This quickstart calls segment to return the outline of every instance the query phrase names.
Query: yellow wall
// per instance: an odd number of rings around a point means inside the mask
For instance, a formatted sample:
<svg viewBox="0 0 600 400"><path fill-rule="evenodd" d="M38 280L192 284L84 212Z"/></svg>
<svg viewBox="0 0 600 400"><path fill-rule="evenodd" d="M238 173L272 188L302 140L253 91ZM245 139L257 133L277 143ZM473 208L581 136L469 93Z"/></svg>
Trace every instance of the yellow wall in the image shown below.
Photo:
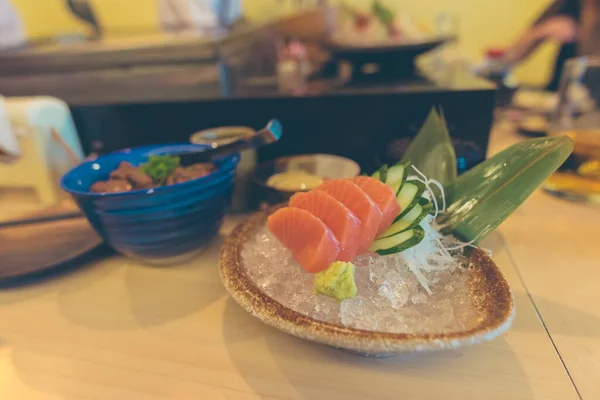
<svg viewBox="0 0 600 400"><path fill-rule="evenodd" d="M495 46L504 46L538 14L550 0L510 0L496 1L474 0L387 0L388 4L398 4L397 8L405 11L419 20L432 21L434 17L433 12L446 12L459 17L460 37L460 47L473 54L481 55L486 47ZM157 15L157 0L92 0L101 23L109 34L125 30L135 30L154 31L158 30ZM66 8L64 0L12 0L24 19L29 37L42 37L64 32L85 32L84 25L71 16ZM542 83L547 79L551 65L551 56L555 50L555 46L546 45L521 67L517 71L518 78L529 83ZM277 10L281 11L282 0L243 0L247 16L251 19L259 19L271 16ZM372 0L346 0L360 7L367 7Z"/></svg>
<svg viewBox="0 0 600 400"><path fill-rule="evenodd" d="M22 16L29 36L33 38L45 37L61 33L82 33L86 31L85 25L72 16L67 7L65 0L11 0ZM100 23L108 32L135 29L158 31L157 8L158 0L91 0Z"/></svg>
<svg viewBox="0 0 600 400"><path fill-rule="evenodd" d="M9 0L15 5L23 20L29 37L33 38L37 38L51 35L66 31L69 32L84 32L83 25L78 23L69 13L62 0Z"/></svg>
<svg viewBox="0 0 600 400"><path fill-rule="evenodd" d="M158 31L158 15L157 17L158 0L91 0L97 11L99 18L108 31L132 28L136 29L138 28Z"/></svg>

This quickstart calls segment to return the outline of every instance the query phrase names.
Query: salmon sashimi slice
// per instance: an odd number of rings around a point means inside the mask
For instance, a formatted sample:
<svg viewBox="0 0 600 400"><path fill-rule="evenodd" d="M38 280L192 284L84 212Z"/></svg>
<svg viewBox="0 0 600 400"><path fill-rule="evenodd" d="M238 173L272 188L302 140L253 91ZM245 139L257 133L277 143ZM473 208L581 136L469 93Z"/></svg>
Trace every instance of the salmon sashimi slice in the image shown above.
<svg viewBox="0 0 600 400"><path fill-rule="evenodd" d="M314 190L309 192L297 193L290 198L289 206L299 208L309 212L324 222L336 237L340 245L340 250L337 260L340 261L350 262L354 260L357 252L360 238L360 228L361 222L346 206L324 191Z"/></svg>
<svg viewBox="0 0 600 400"><path fill-rule="evenodd" d="M348 179L332 179L325 182L314 190L324 191L346 206L361 222L361 227L359 244L357 254L362 254L368 250L375 238L377 232L381 223L382 214L378 207L362 189Z"/></svg>
<svg viewBox="0 0 600 400"><path fill-rule="evenodd" d="M278 210L269 217L267 223L269 229L273 234L284 246L290 250L295 260L309 273L314 273L322 271L328 268L330 264L337 260L340 248L338 240L324 222L309 212L300 208L286 207Z"/></svg>
<svg viewBox="0 0 600 400"><path fill-rule="evenodd" d="M364 191L379 208L382 213L382 220L376 235L378 235L382 233L390 227L394 220L399 214L401 210L396 199L396 195L392 189L386 184L377 179L365 176L360 176L352 179L352 181Z"/></svg>

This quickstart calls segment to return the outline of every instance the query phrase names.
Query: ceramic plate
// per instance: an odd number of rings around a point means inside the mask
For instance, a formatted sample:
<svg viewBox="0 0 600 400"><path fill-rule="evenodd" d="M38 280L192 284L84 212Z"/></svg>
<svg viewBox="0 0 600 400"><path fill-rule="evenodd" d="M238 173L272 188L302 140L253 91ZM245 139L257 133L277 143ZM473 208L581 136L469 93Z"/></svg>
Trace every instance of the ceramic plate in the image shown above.
<svg viewBox="0 0 600 400"><path fill-rule="evenodd" d="M413 352L452 349L470 345L493 339L508 329L514 317L514 304L510 288L495 264L484 252L478 249L471 253L470 258L473 267L468 269L466 290L470 301L471 312L478 314L477 324L465 330L457 330L440 333L394 333L357 329L339 324L319 320L286 307L270 297L254 282L249 273L242 250L263 230L267 217L274 209L257 214L235 229L223 245L220 264L220 270L223 283L235 301L250 313L269 325L289 334L308 340L367 356L383 356L406 352Z"/></svg>
<svg viewBox="0 0 600 400"><path fill-rule="evenodd" d="M63 220L53 221L21 226L8 227L0 229L0 280L0 284L6 284L18 279L69 266L82 259L87 255L91 254L102 246L103 241L95 232L85 218L74 218Z"/></svg>
<svg viewBox="0 0 600 400"><path fill-rule="evenodd" d="M251 189L253 206L257 208L263 208L262 204L273 205L288 201L291 196L298 191L287 191L274 188L267 185L268 179L275 174L295 170L293 171L301 170L325 179L344 178L352 178L359 175L360 171L360 166L354 161L344 157L328 154L309 154L305 155L300 155L281 157L275 159L261 164L253 171Z"/></svg>
<svg viewBox="0 0 600 400"><path fill-rule="evenodd" d="M403 52L408 51L421 53L431 50L452 39L451 37L438 37L425 40L404 41L400 41L392 39L373 42L363 42L349 41L342 37L333 37L326 44L331 50L337 53L364 52L368 53L389 52Z"/></svg>

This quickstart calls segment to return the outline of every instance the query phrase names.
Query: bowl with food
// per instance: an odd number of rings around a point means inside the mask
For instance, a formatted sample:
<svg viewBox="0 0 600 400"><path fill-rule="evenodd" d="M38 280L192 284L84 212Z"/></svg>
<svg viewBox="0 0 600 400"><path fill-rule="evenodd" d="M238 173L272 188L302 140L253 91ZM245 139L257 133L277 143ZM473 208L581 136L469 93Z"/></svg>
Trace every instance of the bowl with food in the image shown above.
<svg viewBox="0 0 600 400"><path fill-rule="evenodd" d="M219 230L231 196L239 155L218 158L209 163L183 164L177 154L201 150L207 146L191 144L169 144L127 149L101 156L94 160L87 161L75 167L62 178L61 187L70 194L99 235L111 246L120 253L155 264L169 264L190 258L201 250L204 244L212 239Z"/></svg>
<svg viewBox="0 0 600 400"><path fill-rule="evenodd" d="M434 30L419 21L414 20L409 14L395 9L390 2L374 0L368 10L344 4L331 17L331 34L324 41L323 46L331 52L335 59L344 61L352 65L351 81L359 81L373 79L377 80L411 76L416 73L416 58L420 55L436 48L449 41L454 40L454 34L441 29Z"/></svg>
<svg viewBox="0 0 600 400"><path fill-rule="evenodd" d="M354 161L344 157L327 154L311 154L309 155L302 155L281 157L261 164L256 168L252 177L251 196L255 206L272 205L287 201L294 193L312 190L326 180L337 178L351 178L360 174L360 166Z"/></svg>

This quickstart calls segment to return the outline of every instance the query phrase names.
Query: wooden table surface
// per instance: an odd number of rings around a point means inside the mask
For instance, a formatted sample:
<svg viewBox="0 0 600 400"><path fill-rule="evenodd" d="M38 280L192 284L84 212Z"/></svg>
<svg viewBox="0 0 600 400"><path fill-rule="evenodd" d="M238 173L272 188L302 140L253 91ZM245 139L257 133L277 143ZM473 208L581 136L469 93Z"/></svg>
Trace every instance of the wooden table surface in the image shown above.
<svg viewBox="0 0 600 400"><path fill-rule="evenodd" d="M512 261L517 267L525 287L542 319L551 339L581 398L586 399L600 399L600 206L563 201L538 190L514 214L501 225L500 230ZM491 145L495 152L521 139L510 130L499 127Z"/></svg>
<svg viewBox="0 0 600 400"><path fill-rule="evenodd" d="M600 257L599 236L600 210L572 204L537 193L482 244L488 248L513 289L518 313L510 332L491 342L457 351L380 359L366 359L300 340L266 326L237 306L228 296L220 282L218 271L219 238L199 259L170 269L144 266L118 255L83 266L66 274L21 287L0 289L0 400L75 399L243 399L503 399L600 399L600 288L598 284ZM507 132L497 132L493 144L497 149L514 139ZM222 230L226 234L239 219L231 217Z"/></svg>

